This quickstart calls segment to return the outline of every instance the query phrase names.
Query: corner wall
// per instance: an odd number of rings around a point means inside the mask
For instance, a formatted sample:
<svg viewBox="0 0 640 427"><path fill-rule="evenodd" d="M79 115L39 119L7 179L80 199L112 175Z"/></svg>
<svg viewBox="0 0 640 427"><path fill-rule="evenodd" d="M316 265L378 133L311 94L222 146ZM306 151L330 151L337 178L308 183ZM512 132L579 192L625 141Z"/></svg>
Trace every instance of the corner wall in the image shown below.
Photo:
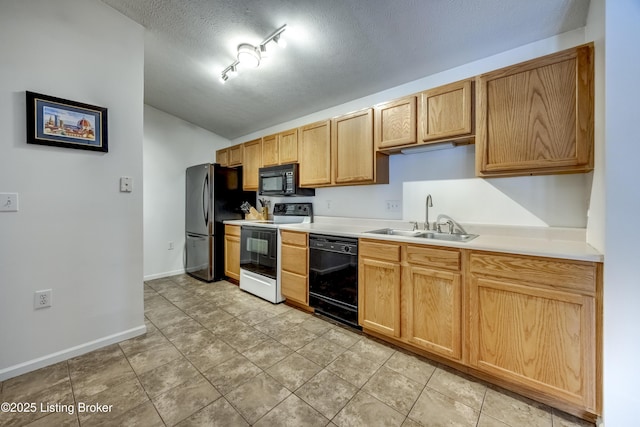
<svg viewBox="0 0 640 427"><path fill-rule="evenodd" d="M0 192L19 192L19 212L0 212L0 381L144 332L142 254L142 179L144 29L97 0L30 0L0 2L0 128L4 131L0 143ZM25 90L108 108L109 153L25 144ZM34 290L52 289L52 307L34 311ZM133 193L119 193L120 176L133 177Z"/></svg>
<svg viewBox="0 0 640 427"><path fill-rule="evenodd" d="M229 140L149 106L145 104L144 109L144 279L148 280L184 272L183 259L185 240L185 169L193 165L215 161L215 151L230 144ZM173 249L169 249L169 242L173 242Z"/></svg>

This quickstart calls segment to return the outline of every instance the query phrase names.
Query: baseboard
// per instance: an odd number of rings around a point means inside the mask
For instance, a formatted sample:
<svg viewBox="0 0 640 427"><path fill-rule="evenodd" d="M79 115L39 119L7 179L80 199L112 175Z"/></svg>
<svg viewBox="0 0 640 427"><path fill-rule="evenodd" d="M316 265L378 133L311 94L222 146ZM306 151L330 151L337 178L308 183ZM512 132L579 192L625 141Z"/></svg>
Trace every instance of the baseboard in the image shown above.
<svg viewBox="0 0 640 427"><path fill-rule="evenodd" d="M11 378L75 357L82 355L103 347L129 339L146 333L146 325L144 325L92 341L35 359L5 368L0 370L0 381L4 381Z"/></svg>
<svg viewBox="0 0 640 427"><path fill-rule="evenodd" d="M173 276L186 273L184 269L179 269L181 270L176 270L168 272L160 273L153 274L144 276L144 281L152 280L162 278Z"/></svg>

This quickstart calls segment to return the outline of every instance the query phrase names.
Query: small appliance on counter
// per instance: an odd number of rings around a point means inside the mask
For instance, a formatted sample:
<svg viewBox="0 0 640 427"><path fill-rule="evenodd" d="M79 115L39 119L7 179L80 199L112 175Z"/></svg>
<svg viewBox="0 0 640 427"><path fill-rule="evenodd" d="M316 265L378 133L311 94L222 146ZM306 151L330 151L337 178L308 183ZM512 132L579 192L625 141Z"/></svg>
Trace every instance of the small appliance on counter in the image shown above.
<svg viewBox="0 0 640 427"><path fill-rule="evenodd" d="M259 168L259 195L266 196L315 196L315 189L311 188L299 188L298 163L292 163L278 166Z"/></svg>
<svg viewBox="0 0 640 427"><path fill-rule="evenodd" d="M312 203L275 203L273 211L273 220L257 222L241 226L240 276L239 284L241 289L273 303L278 303L284 300L281 293L280 278L280 255L279 251L280 245L278 228L280 224L311 223L313 220Z"/></svg>
<svg viewBox="0 0 640 427"><path fill-rule="evenodd" d="M242 219L243 214L240 208L243 200L255 200L255 192L247 192L242 190L242 168L224 168L217 164L202 164L186 168L186 201L185 224L186 239L185 256L185 270L189 275L205 281L211 281L221 279L224 273L224 220Z"/></svg>

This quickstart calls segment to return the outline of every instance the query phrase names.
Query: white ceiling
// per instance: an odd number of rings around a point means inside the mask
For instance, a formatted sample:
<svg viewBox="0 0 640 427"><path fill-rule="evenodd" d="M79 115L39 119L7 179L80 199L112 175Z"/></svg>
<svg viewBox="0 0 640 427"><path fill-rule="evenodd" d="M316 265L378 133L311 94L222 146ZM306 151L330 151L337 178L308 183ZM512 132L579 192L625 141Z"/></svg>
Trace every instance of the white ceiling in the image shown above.
<svg viewBox="0 0 640 427"><path fill-rule="evenodd" d="M230 139L368 95L525 44L585 26L590 0L188 0L101 0L145 27L145 103ZM283 24L287 24L288 47L264 61L258 69L248 70L225 84L218 82L219 73L235 60L237 46L242 43L258 44Z"/></svg>

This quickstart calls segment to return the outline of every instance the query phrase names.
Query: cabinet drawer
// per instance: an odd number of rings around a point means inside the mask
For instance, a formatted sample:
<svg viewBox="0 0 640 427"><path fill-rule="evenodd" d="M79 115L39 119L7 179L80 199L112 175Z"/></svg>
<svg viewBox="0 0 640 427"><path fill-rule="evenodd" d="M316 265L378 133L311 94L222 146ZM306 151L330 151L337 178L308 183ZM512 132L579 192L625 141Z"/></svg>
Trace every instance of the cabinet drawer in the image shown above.
<svg viewBox="0 0 640 427"><path fill-rule="evenodd" d="M286 244L298 246L302 246L307 247L307 233L301 232L297 232L282 230L281 233L281 240L283 244Z"/></svg>
<svg viewBox="0 0 640 427"><path fill-rule="evenodd" d="M307 277L285 271L282 271L281 278L281 291L284 297L304 304L308 306L308 296Z"/></svg>
<svg viewBox="0 0 640 427"><path fill-rule="evenodd" d="M401 246L396 244L376 242L364 240L360 240L358 251L360 256L366 258L372 258L400 262Z"/></svg>
<svg viewBox="0 0 640 427"><path fill-rule="evenodd" d="M308 271L307 260L307 249L303 248L285 245L281 245L281 253L282 259L281 266L282 270L295 273L306 277Z"/></svg>
<svg viewBox="0 0 640 427"><path fill-rule="evenodd" d="M449 250L418 246L407 246L407 259L409 263L455 271L460 271L460 251L456 250Z"/></svg>
<svg viewBox="0 0 640 427"><path fill-rule="evenodd" d="M240 226L232 225L225 225L225 235L232 236L240 236L241 228Z"/></svg>
<svg viewBox="0 0 640 427"><path fill-rule="evenodd" d="M593 293L596 289L597 271L597 263L573 261L527 256L508 255L493 253L484 253L472 252L470 256L470 273L512 279L520 282L525 281L550 286L556 288L565 288Z"/></svg>

